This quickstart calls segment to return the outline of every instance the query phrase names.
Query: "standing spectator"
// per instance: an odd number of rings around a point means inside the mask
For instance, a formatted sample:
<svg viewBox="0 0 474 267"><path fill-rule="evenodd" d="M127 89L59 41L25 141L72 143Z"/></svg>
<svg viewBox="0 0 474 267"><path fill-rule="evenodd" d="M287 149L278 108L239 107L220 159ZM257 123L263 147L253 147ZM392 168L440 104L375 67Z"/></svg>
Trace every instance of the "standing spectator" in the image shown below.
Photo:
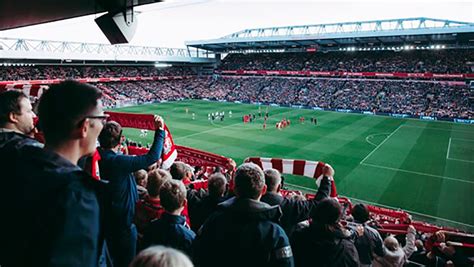
<svg viewBox="0 0 474 267"><path fill-rule="evenodd" d="M159 169L155 169L157 170L150 171L148 175L149 180L148 181L147 188L148 194L145 198L140 200L136 205L135 223L137 228L138 234L139 243L141 243L143 235L150 222L154 220L159 219L164 212L160 199L159 194L161 187L166 181L171 179L171 175L167 171Z"/></svg>
<svg viewBox="0 0 474 267"><path fill-rule="evenodd" d="M342 215L342 208L338 201L330 198L326 198L317 205L311 214L312 222L309 227L303 229L295 232L292 238L292 245L294 252L296 266L313 266L316 264L323 267L330 266L340 267L359 266L359 258L355 247L347 230L342 227L339 222Z"/></svg>
<svg viewBox="0 0 474 267"><path fill-rule="evenodd" d="M119 154L120 142L122 135L122 128L118 123L111 121L106 124L99 136L100 147L99 152L102 160L99 162L101 173L101 177L109 182L107 194L105 235L114 266L119 267L129 265L136 253L137 231L133 221L135 210L135 206L138 200L138 195L136 183L132 173L141 169L145 169L156 162L160 157L163 146L164 134L164 123L161 117L155 115L155 134L153 144L148 153L140 156L132 156Z"/></svg>
<svg viewBox="0 0 474 267"><path fill-rule="evenodd" d="M372 265L373 255L376 255L380 257L384 256L383 242L381 237L377 230L371 227L366 224L369 220L369 211L366 205L362 204L355 204L352 210L352 215L354 219L355 223L362 224L364 228L364 233L355 240L355 245L360 259L361 267L368 267Z"/></svg>
<svg viewBox="0 0 474 267"><path fill-rule="evenodd" d="M208 194L201 199L192 209L191 215L192 229L197 232L205 221L213 212L217 210L218 204L225 200L224 196L227 190L227 181L222 173L213 173L208 180Z"/></svg>
<svg viewBox="0 0 474 267"><path fill-rule="evenodd" d="M16 170L21 181L16 184L17 196L9 203L22 211L18 217L9 217L11 224L10 232L15 233L13 240L3 240L10 237L2 236L2 241L9 243L7 254L0 264L4 266L98 266L99 257L102 250L102 243L100 238L99 193L101 182L97 181L76 165L80 157L92 154L95 150L95 143L106 119L100 102L101 92L94 87L73 81L67 81L53 86L42 95L39 106L40 123L46 141L44 149L33 146L24 146L21 152L22 160L9 167Z"/></svg>
<svg viewBox="0 0 474 267"><path fill-rule="evenodd" d="M406 264L408 259L413 253L416 249L415 244L415 235L416 231L414 227L410 225L407 232L406 239L406 245L402 248L395 237L391 235L385 238L384 243L385 251L385 255L382 257L376 257L373 266L375 267L379 266L382 267L401 267Z"/></svg>
<svg viewBox="0 0 474 267"><path fill-rule="evenodd" d="M261 201L271 205L279 205L283 213L280 220L280 224L288 235L290 237L298 223L308 219L311 211L316 204L330 195L331 182L328 177L333 177L334 171L330 165L326 164L323 171L324 176L318 189L318 191L314 199L310 200L301 200L293 198L286 198L280 195L281 183L282 180L281 175L277 169L267 169L264 171L265 175L265 181L267 188L267 192L262 196Z"/></svg>
<svg viewBox="0 0 474 267"><path fill-rule="evenodd" d="M165 182L160 189L160 200L165 212L160 219L153 221L149 226L145 232L144 239L144 246L147 247L151 245L162 245L169 246L182 251L191 256L191 246L196 234L187 226L185 217L180 215L186 202L186 189L183 183L172 179Z"/></svg>
<svg viewBox="0 0 474 267"><path fill-rule="evenodd" d="M18 173L12 167L17 162L21 161L19 150L25 145L31 145L40 146L42 145L30 137L35 129L33 121L35 116L30 102L26 95L19 91L13 90L0 93L0 162L3 176L9 178L1 180L0 190L0 209L10 217L15 218L19 216L14 214L22 211L14 208L9 202L16 197L17 192L15 189L18 185L19 178L16 178ZM5 248L0 250L0 265L3 263L2 259L9 254L8 249L12 244L3 244L4 241L13 239L16 234L10 230L12 221L10 220L1 220L0 225L0 236L2 236L0 247Z"/></svg>
<svg viewBox="0 0 474 267"><path fill-rule="evenodd" d="M219 204L219 210L206 221L198 234L195 243L194 257L196 266L294 266L292 252L288 238L283 230L276 222L282 214L278 206L271 206L260 201L261 196L265 193L266 189L264 174L260 167L252 163L245 163L236 170L234 190L237 196Z"/></svg>

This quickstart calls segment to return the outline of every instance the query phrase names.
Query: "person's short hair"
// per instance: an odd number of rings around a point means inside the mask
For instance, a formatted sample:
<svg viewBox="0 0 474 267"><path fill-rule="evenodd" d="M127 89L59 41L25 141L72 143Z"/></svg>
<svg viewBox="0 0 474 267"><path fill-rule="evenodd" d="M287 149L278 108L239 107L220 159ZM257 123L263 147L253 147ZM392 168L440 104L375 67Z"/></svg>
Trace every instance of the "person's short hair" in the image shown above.
<svg viewBox="0 0 474 267"><path fill-rule="evenodd" d="M384 245L388 250L392 251L392 252L397 250L399 247L399 243L397 239L394 236L390 235L386 237L384 241Z"/></svg>
<svg viewBox="0 0 474 267"><path fill-rule="evenodd" d="M160 194L159 192L160 199L160 203L167 212L173 212L180 208L184 206L186 198L186 188L182 182L177 180L170 179L165 182L160 189Z"/></svg>
<svg viewBox="0 0 474 267"><path fill-rule="evenodd" d="M356 222L360 223L364 223L369 220L369 211L367 206L363 204L357 204L355 205L354 205L351 212L353 217Z"/></svg>
<svg viewBox="0 0 474 267"><path fill-rule="evenodd" d="M189 258L183 253L178 250L172 248L161 246L152 246L140 252L134 259L131 263L129 267L173 267L177 266L184 267L193 267L193 265Z"/></svg>
<svg viewBox="0 0 474 267"><path fill-rule="evenodd" d="M68 139L73 131L78 127L80 122L96 108L102 95L101 91L95 87L87 84L71 80L68 80L52 86L42 95L39 103L38 112L40 126L44 134L46 142L50 142L57 143Z"/></svg>
<svg viewBox="0 0 474 267"><path fill-rule="evenodd" d="M0 95L0 126L5 126L9 121L9 117L10 113L19 114L21 113L21 108L20 103L23 98L27 98L27 97L23 92L15 90L7 90L9 91L2 92Z"/></svg>
<svg viewBox="0 0 474 267"><path fill-rule="evenodd" d="M101 147L105 149L111 149L115 147L120 143L122 135L122 128L119 123L118 123L114 121L108 121L104 126L98 138Z"/></svg>
<svg viewBox="0 0 474 267"><path fill-rule="evenodd" d="M155 198L159 196L160 189L165 182L172 179L171 175L167 171L160 169L156 169L154 170L149 172L148 174L148 178L147 189L149 196Z"/></svg>
<svg viewBox="0 0 474 267"><path fill-rule="evenodd" d="M208 187L209 195L212 196L216 197L220 197L225 193L226 189L227 181L225 177L222 173L214 173L209 177L208 182Z"/></svg>
<svg viewBox="0 0 474 267"><path fill-rule="evenodd" d="M330 198L326 198L319 203L312 211L311 217L314 223L318 225L335 225L340 219L342 215L342 208L340 204L336 199Z"/></svg>
<svg viewBox="0 0 474 267"><path fill-rule="evenodd" d="M185 177L188 172L192 172L192 171L185 162L175 161L171 166L169 170L171 175L173 179L177 180L181 180Z"/></svg>
<svg viewBox="0 0 474 267"><path fill-rule="evenodd" d="M267 190L270 191L276 191L278 187L281 183L281 175L279 171L275 169L271 168L272 169L268 169L264 170L265 178L265 183L267 186Z"/></svg>
<svg viewBox="0 0 474 267"><path fill-rule="evenodd" d="M134 176L137 184L142 186L146 186L148 177L148 175L147 171L143 170L139 170L135 172L134 171Z"/></svg>
<svg viewBox="0 0 474 267"><path fill-rule="evenodd" d="M265 185L264 173L261 168L257 165L253 163L244 163L238 167L235 174L234 183L234 189L236 193L239 197L246 198L256 199L260 196L261 192Z"/></svg>

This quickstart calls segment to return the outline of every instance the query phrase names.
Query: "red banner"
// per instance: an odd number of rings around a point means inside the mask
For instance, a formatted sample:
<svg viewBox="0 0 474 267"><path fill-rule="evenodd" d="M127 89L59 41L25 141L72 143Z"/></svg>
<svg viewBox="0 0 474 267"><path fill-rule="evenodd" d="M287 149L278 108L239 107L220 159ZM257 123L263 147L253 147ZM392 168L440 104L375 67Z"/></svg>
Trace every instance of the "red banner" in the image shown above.
<svg viewBox="0 0 474 267"><path fill-rule="evenodd" d="M216 167L218 166L228 170L229 169L233 169L229 163L230 159L223 156L200 150L188 147L176 145L178 153L177 160L184 162L192 166L209 166ZM128 149L130 155L140 155L144 154L148 152L148 148L141 148L133 146L129 146Z"/></svg>
<svg viewBox="0 0 474 267"><path fill-rule="evenodd" d="M218 71L222 74L241 75L278 75L303 76L309 76L352 77L361 77L402 78L411 78L430 79L434 78L453 79L474 79L474 73L468 73L464 74L460 73L456 74L430 73L408 73L396 72L392 73L376 72L352 72L330 71L296 71L274 70L224 70L222 71Z"/></svg>

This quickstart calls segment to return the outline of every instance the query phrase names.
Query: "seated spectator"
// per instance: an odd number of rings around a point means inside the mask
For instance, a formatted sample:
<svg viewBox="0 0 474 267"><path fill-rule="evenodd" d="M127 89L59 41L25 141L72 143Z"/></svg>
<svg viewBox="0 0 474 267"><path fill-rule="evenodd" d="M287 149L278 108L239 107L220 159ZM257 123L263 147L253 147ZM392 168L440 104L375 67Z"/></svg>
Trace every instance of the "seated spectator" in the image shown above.
<svg viewBox="0 0 474 267"><path fill-rule="evenodd" d="M181 182L172 179L166 181L162 186L160 190L160 201L165 211L160 218L150 223L144 234L144 246L147 247L153 245L162 245L169 246L182 251L191 256L191 249L192 243L195 237L195 233L186 225L186 218L180 214L183 210L186 202L186 188Z"/></svg>
<svg viewBox="0 0 474 267"><path fill-rule="evenodd" d="M130 265L130 267L193 267L192 263L187 256L179 251L174 249L161 246L154 246L141 251L137 256Z"/></svg>
<svg viewBox="0 0 474 267"><path fill-rule="evenodd" d="M279 193L282 181L281 175L277 169L267 169L264 171L265 175L265 181L267 188L267 192L262 196L261 201L271 205L279 205L283 213L280 219L280 224L290 238L297 224L308 219L311 211L316 204L330 195L331 182L328 177L333 177L334 171L331 166L327 164L324 168L323 172L324 176L318 189L318 192L313 200L299 200L294 198L284 197Z"/></svg>
<svg viewBox="0 0 474 267"><path fill-rule="evenodd" d="M154 117L155 134L153 144L147 154L137 156L123 155L119 152L122 135L122 128L117 122L111 121L107 122L99 136L100 147L99 151L101 158L99 163L101 174L101 178L108 181L107 199L106 203L105 214L106 221L105 233L107 244L113 263L115 267L128 266L136 254L137 234L136 226L133 223L136 202L138 201L138 192L136 186L135 180L132 173L139 170L147 168L160 159L161 153L163 148L164 132L164 123L162 117L156 116Z"/></svg>
<svg viewBox="0 0 474 267"><path fill-rule="evenodd" d="M201 199L195 206L191 212L192 228L196 233L205 221L217 208L218 204L225 200L225 194L227 190L227 181L222 173L214 173L209 177L208 182L208 194Z"/></svg>
<svg viewBox="0 0 474 267"><path fill-rule="evenodd" d="M235 175L235 185L234 189L236 196L220 204L217 212L212 215L203 225L195 241L193 257L196 265L209 267L216 266L285 266L294 266L292 252L288 238L282 228L276 222L281 215L279 206L271 206L260 201L261 196L265 193L266 189L264 174L260 167L252 163L245 163L238 168Z"/></svg>
<svg viewBox="0 0 474 267"><path fill-rule="evenodd" d="M410 225L406 236L406 245L402 248L397 240L394 236L390 235L385 238L384 243L385 252L383 257L375 257L375 261L372 262L374 267L380 266L387 267L401 267L406 264L408 259L416 249L415 244L415 235L416 231L414 227Z"/></svg>
<svg viewBox="0 0 474 267"><path fill-rule="evenodd" d="M383 242L381 237L377 230L371 227L366 224L369 220L369 211L366 205L362 204L355 204L352 210L352 215L355 223L362 224L364 228L364 234L355 239L355 245L357 249L361 265L361 267L367 266L367 267L372 265L373 255L376 255L380 257L384 256Z"/></svg>
<svg viewBox="0 0 474 267"><path fill-rule="evenodd" d="M2 246L2 256L0 265L5 266L98 266L102 248L100 212L99 204L103 183L94 179L77 166L80 157L90 155L95 151L97 138L103 127L105 117L101 104L101 92L96 88L89 85L72 81L65 81L53 86L42 95L39 106L40 123L46 141L44 149L34 146L23 146L21 153L21 160L10 166L16 172L19 179L15 186L18 193L13 200L8 202L14 208L22 211L14 216L8 215L11 222L8 230L16 235L2 235L1 240L8 246Z"/></svg>
<svg viewBox="0 0 474 267"><path fill-rule="evenodd" d="M148 175L148 182L147 187L148 195L143 199L137 202L136 207L135 222L139 235L143 235L145 230L151 221L159 219L164 212L160 199L159 194L161 187L166 181L171 179L171 175L167 171L159 169L155 169L157 170L150 171Z"/></svg>
<svg viewBox="0 0 474 267"><path fill-rule="evenodd" d="M138 194L139 195L139 199L144 199L145 197L148 193L146 187L147 187L148 175L147 171L143 170L139 170L135 172L134 175L136 181Z"/></svg>
<svg viewBox="0 0 474 267"><path fill-rule="evenodd" d="M313 266L317 263L317 266L336 266L340 267L349 266L359 266L359 259L358 254L353 242L350 238L350 232L341 226L340 221L342 214L342 208L338 201L330 198L326 198L319 203L314 209L311 215L312 221L309 227L303 229L295 232L292 237L292 246L294 254L296 266Z"/></svg>

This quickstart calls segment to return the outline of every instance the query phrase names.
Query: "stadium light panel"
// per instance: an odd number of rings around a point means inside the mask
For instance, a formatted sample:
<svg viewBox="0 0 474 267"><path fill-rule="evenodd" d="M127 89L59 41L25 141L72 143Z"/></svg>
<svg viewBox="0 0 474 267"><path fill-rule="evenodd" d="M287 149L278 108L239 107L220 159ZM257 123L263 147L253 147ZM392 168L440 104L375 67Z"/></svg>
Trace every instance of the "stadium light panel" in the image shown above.
<svg viewBox="0 0 474 267"><path fill-rule="evenodd" d="M441 48L445 49L447 47L444 45L443 44Z"/></svg>
<svg viewBox="0 0 474 267"><path fill-rule="evenodd" d="M434 48L439 49L442 47L440 45L435 45L437 46Z"/></svg>

